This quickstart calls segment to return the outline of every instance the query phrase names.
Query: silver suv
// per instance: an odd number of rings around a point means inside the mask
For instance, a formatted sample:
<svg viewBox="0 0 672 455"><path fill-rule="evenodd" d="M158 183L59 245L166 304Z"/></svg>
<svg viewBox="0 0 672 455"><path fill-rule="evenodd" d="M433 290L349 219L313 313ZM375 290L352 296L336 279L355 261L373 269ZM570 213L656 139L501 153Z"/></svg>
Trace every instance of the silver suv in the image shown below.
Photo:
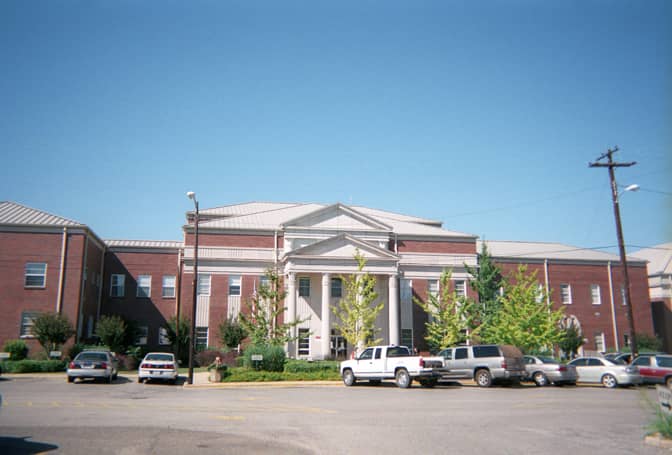
<svg viewBox="0 0 672 455"><path fill-rule="evenodd" d="M481 387L490 387L494 381L505 381L517 383L525 376L526 372L522 353L518 348L508 345L477 345L473 346L461 346L444 349L437 355L444 358L444 367L450 371L443 375L442 379L473 379Z"/></svg>

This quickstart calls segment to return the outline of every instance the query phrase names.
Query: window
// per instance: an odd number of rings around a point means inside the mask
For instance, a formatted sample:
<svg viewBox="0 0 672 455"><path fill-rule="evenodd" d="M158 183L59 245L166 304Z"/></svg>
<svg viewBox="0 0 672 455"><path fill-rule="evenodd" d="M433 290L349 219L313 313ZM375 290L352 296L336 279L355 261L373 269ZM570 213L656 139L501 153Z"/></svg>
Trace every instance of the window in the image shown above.
<svg viewBox="0 0 672 455"><path fill-rule="evenodd" d="M259 289L257 290L262 290L260 289L264 288L268 291L270 291L271 282L268 276L264 275L259 277Z"/></svg>
<svg viewBox="0 0 672 455"><path fill-rule="evenodd" d="M309 297L310 295L310 278L308 277L300 277L299 280L299 296L302 297Z"/></svg>
<svg viewBox="0 0 672 455"><path fill-rule="evenodd" d="M670 357L656 357L657 361L659 367L670 368L672 367L672 358ZM641 356L643 357L638 357L638 359L647 357L649 356Z"/></svg>
<svg viewBox="0 0 672 455"><path fill-rule="evenodd" d="M174 298L176 294L175 295L176 277L173 275L164 275L162 282L162 298Z"/></svg>
<svg viewBox="0 0 672 455"><path fill-rule="evenodd" d="M603 352L606 350L605 347L605 340L604 333L598 333L594 335L595 343L595 347L598 352Z"/></svg>
<svg viewBox="0 0 672 455"><path fill-rule="evenodd" d="M588 358L587 361L586 365L589 366L603 366L603 364L601 360L596 358Z"/></svg>
<svg viewBox="0 0 672 455"><path fill-rule="evenodd" d="M22 312L21 324L20 331L20 337L24 338L25 337L33 337L33 327L35 319L39 316L40 312Z"/></svg>
<svg viewBox="0 0 672 455"><path fill-rule="evenodd" d="M139 275L137 281L137 286L136 297L145 298L149 298L151 295L151 275Z"/></svg>
<svg viewBox="0 0 672 455"><path fill-rule="evenodd" d="M593 305L600 305L601 303L601 299L600 286L596 284L591 284L590 289L591 287L591 300Z"/></svg>
<svg viewBox="0 0 672 455"><path fill-rule="evenodd" d="M359 357L360 360L367 360L372 359L373 355L373 348L368 348L364 350Z"/></svg>
<svg viewBox="0 0 672 455"><path fill-rule="evenodd" d="M121 274L111 274L110 295L112 297L124 297L125 293L125 275Z"/></svg>
<svg viewBox="0 0 672 455"><path fill-rule="evenodd" d="M229 295L232 296L240 296L241 294L241 276L239 275L230 275L229 278Z"/></svg>
<svg viewBox="0 0 672 455"><path fill-rule="evenodd" d="M539 283L538 284L537 289L535 297L535 301L540 304L543 303L544 299L544 288L543 284Z"/></svg>
<svg viewBox="0 0 672 455"><path fill-rule="evenodd" d="M137 329L137 335L135 340L135 344L138 345L146 345L148 340L148 326L138 326Z"/></svg>
<svg viewBox="0 0 672 455"><path fill-rule="evenodd" d="M651 362L651 357L649 356L640 356L633 361L632 364L638 366L650 366Z"/></svg>
<svg viewBox="0 0 672 455"><path fill-rule="evenodd" d="M334 298L338 298L342 297L342 279L340 278L332 278L331 281L331 297Z"/></svg>
<svg viewBox="0 0 672 455"><path fill-rule="evenodd" d="M25 268L24 286L31 288L44 288L46 285L46 275L47 263L26 263Z"/></svg>
<svg viewBox="0 0 672 455"><path fill-rule="evenodd" d="M398 346L394 347L389 347L387 351L387 356L388 358L399 357L409 356L411 355L409 349L405 346Z"/></svg>
<svg viewBox="0 0 672 455"><path fill-rule="evenodd" d="M198 274L198 295L209 296L211 291L211 276L207 274Z"/></svg>
<svg viewBox="0 0 672 455"><path fill-rule="evenodd" d="M171 344L170 340L168 336L168 329L162 326L159 330L159 337L158 341L160 345L169 345Z"/></svg>
<svg viewBox="0 0 672 455"><path fill-rule="evenodd" d="M562 304L569 305L567 304L572 304L571 287L569 284L560 284L560 292Z"/></svg>
<svg viewBox="0 0 672 455"><path fill-rule="evenodd" d="M622 304L623 306L627 305L627 300L626 296L625 287L624 285L621 285L620 289Z"/></svg>
<svg viewBox="0 0 672 455"><path fill-rule="evenodd" d="M497 346L473 346L473 353L474 357L478 358L487 357L500 357L501 355Z"/></svg>
<svg viewBox="0 0 672 455"><path fill-rule="evenodd" d="M196 350L200 352L206 348L208 344L208 327L196 327L196 333L195 337L196 345Z"/></svg>
<svg viewBox="0 0 672 455"><path fill-rule="evenodd" d="M310 332L308 328L298 328L298 356L310 356Z"/></svg>
<svg viewBox="0 0 672 455"><path fill-rule="evenodd" d="M456 349L455 350L455 360L462 359L466 359L468 356L467 348L458 348Z"/></svg>
<svg viewBox="0 0 672 455"><path fill-rule="evenodd" d="M400 335L400 339L401 345L408 347L412 349L413 347L413 329L408 329L402 328L401 331Z"/></svg>
<svg viewBox="0 0 672 455"><path fill-rule="evenodd" d="M376 348L375 351L374 355L374 359L380 359L382 355L382 348Z"/></svg>
<svg viewBox="0 0 672 455"><path fill-rule="evenodd" d="M463 280L457 280L455 281L454 282L455 292L458 296L462 296L462 297L466 296L466 282Z"/></svg>
<svg viewBox="0 0 672 455"><path fill-rule="evenodd" d="M431 296L438 297L439 291L439 284L438 280L428 280L428 297Z"/></svg>

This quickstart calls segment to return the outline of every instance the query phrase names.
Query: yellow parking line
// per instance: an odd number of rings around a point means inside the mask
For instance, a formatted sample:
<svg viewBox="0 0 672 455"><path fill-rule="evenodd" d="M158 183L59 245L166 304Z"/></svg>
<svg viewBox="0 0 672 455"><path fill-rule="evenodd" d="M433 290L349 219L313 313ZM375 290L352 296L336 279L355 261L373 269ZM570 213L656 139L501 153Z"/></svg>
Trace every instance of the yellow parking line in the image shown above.
<svg viewBox="0 0 672 455"><path fill-rule="evenodd" d="M214 418L219 420L234 421L241 421L245 420L245 417L241 416L214 416Z"/></svg>

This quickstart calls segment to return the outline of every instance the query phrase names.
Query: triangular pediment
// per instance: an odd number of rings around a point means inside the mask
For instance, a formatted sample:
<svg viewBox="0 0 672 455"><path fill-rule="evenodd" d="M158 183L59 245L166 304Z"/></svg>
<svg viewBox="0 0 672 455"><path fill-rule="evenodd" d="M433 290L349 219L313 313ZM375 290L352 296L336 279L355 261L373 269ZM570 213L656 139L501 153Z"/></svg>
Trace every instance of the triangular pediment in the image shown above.
<svg viewBox="0 0 672 455"><path fill-rule="evenodd" d="M399 260L398 256L392 252L378 247L369 243L356 238L347 234L342 234L287 253L287 257L310 257L333 258L340 258L353 259L357 251L366 259Z"/></svg>
<svg viewBox="0 0 672 455"><path fill-rule="evenodd" d="M283 228L291 230L292 228L303 229L336 230L341 231L392 231L391 227L382 223L371 217L342 204L338 203L317 210L288 221L283 224Z"/></svg>

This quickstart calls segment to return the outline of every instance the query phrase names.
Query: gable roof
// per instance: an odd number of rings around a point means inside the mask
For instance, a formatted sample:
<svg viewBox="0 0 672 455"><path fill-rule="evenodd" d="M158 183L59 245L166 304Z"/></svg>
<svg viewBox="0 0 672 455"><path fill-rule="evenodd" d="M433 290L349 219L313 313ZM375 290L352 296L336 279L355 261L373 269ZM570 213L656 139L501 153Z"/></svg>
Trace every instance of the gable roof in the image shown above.
<svg viewBox="0 0 672 455"><path fill-rule="evenodd" d="M652 247L642 249L632 254L632 256L649 261L648 269L650 275L672 274L672 241L671 243L667 243L656 245Z"/></svg>
<svg viewBox="0 0 672 455"><path fill-rule="evenodd" d="M282 228L295 227L301 227L313 225L314 222L326 221L319 218L335 213L339 215L329 218L337 224L345 222L347 224L340 226L344 229L361 229L364 225L370 230L379 230L390 231L391 227L369 216L363 214L351 208L340 203L337 203L329 206L325 206L321 208L293 219L289 220L282 224ZM328 224L325 223L325 227L329 228Z"/></svg>
<svg viewBox="0 0 672 455"><path fill-rule="evenodd" d="M479 253L484 242L490 254L495 258L520 259L536 259L540 260L547 259L571 261L588 261L611 262L620 262L620 256L615 254L608 253L592 249L576 247L555 242L534 242L512 241L492 241L478 241L477 246ZM637 263L644 262L640 259L630 256L628 256L628 263L632 262Z"/></svg>
<svg viewBox="0 0 672 455"><path fill-rule="evenodd" d="M325 257L335 257L353 259L355 249L359 249L363 256L368 259L374 258L388 260L399 260L399 256L388 250L376 246L368 242L363 241L346 233L343 233L336 236L328 238L289 252L284 256L289 257L310 257L314 256Z"/></svg>
<svg viewBox="0 0 672 455"><path fill-rule="evenodd" d="M39 226L50 227L54 226L75 227L85 227L85 225L76 221L48 213L44 211L35 209L16 203L8 201L4 201L0 203L0 224L23 226Z"/></svg>

